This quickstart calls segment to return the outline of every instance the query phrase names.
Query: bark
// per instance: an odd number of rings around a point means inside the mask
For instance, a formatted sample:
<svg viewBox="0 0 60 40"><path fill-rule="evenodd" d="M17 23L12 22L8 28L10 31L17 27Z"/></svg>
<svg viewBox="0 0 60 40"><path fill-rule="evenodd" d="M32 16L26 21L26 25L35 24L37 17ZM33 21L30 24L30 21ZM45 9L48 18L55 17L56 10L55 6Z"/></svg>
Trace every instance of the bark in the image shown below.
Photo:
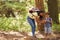
<svg viewBox="0 0 60 40"><path fill-rule="evenodd" d="M43 0L35 0L36 7L41 10L44 10L44 5Z"/></svg>
<svg viewBox="0 0 60 40"><path fill-rule="evenodd" d="M48 0L48 9L50 16L53 20L55 23L59 23L58 12L58 1L56 0Z"/></svg>
<svg viewBox="0 0 60 40"><path fill-rule="evenodd" d="M40 10L44 10L44 5L43 0L35 0L36 8L38 8ZM36 22L37 22L37 24L39 32L43 31L44 30L43 27L44 29L44 24L39 24L40 21L41 22L39 19L39 17ZM38 22L38 21L39 21L39 22Z"/></svg>

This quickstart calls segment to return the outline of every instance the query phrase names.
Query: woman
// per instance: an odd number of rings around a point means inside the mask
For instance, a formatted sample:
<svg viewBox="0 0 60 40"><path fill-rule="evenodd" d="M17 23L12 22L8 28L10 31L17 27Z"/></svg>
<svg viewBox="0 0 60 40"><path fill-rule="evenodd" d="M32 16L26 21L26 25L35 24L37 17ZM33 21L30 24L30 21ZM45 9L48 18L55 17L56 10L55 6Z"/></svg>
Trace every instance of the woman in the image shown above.
<svg viewBox="0 0 60 40"><path fill-rule="evenodd" d="M39 32L43 32L44 30L44 11L38 11L37 14L38 12L38 16L37 21L38 19L37 24Z"/></svg>
<svg viewBox="0 0 60 40"><path fill-rule="evenodd" d="M35 36L35 29L36 27L35 22L34 18L35 20L35 18L33 14L33 11L31 10L30 9L29 14L27 18L28 22L30 25L32 29L32 36L36 37Z"/></svg>

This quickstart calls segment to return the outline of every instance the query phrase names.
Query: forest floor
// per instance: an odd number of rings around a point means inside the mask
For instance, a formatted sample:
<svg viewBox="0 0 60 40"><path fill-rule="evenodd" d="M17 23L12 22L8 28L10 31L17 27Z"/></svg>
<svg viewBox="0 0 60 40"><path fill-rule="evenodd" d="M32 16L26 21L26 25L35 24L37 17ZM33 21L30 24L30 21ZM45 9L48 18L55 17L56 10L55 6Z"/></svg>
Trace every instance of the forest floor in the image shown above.
<svg viewBox="0 0 60 40"><path fill-rule="evenodd" d="M45 37L43 34L42 32L42 34L37 32L36 33L36 38L31 36L31 32L28 33L24 32L17 32L11 31L7 32L3 31L0 31L0 40L60 40L60 33L52 33L49 37Z"/></svg>

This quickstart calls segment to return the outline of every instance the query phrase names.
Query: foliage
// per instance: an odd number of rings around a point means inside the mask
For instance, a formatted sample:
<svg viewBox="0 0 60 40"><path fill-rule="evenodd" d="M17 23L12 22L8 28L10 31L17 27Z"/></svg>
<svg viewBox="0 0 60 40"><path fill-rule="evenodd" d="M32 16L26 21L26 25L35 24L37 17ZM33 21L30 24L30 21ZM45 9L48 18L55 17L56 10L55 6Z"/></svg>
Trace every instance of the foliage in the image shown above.
<svg viewBox="0 0 60 40"><path fill-rule="evenodd" d="M4 17L0 17L0 30L9 31L13 30L16 31L27 31L27 32L31 31L31 28L27 21L27 13L28 9L27 11L26 8L28 5L27 4L29 3L33 5L34 5L34 2L32 1L26 2L28 1L23 1L25 2L5 2L5 4L1 5L0 4L0 8L3 8L3 6L6 6L8 8L9 7L13 9L15 15L15 11L16 12L19 10L20 11L18 15L16 13L16 17L15 18L11 17L8 18ZM60 25L56 25L54 22L53 26L53 30L55 30L59 31L60 29ZM7 11L2 12L5 13ZM5 9L3 9L3 10L4 10Z"/></svg>
<svg viewBox="0 0 60 40"><path fill-rule="evenodd" d="M8 31L8 30L12 31L11 30L17 31L21 31L26 29L26 30L30 27L28 27L24 24L26 20L26 15L27 11L26 10L26 2L20 2L22 3L18 2L14 2L10 3L11 2L6 2L4 3L6 4L0 6L1 9L4 5L5 5L7 9L9 7L14 9L15 10L21 10L20 14L19 12L20 15L16 15L16 18L10 17L11 18L1 17L0 20L0 30ZM5 10L4 12L6 12ZM4 9L3 8L3 10L4 10ZM14 12L15 12L15 11L14 10Z"/></svg>
<svg viewBox="0 0 60 40"><path fill-rule="evenodd" d="M54 30L52 31L59 32L60 32L60 25L58 24L53 24L52 29Z"/></svg>
<svg viewBox="0 0 60 40"><path fill-rule="evenodd" d="M26 24L22 24L25 22L20 20L20 19L9 17L11 18L1 17L0 20L0 30L9 31L13 30L14 31L24 31L25 30L26 31L30 29L28 28L30 27L26 26Z"/></svg>

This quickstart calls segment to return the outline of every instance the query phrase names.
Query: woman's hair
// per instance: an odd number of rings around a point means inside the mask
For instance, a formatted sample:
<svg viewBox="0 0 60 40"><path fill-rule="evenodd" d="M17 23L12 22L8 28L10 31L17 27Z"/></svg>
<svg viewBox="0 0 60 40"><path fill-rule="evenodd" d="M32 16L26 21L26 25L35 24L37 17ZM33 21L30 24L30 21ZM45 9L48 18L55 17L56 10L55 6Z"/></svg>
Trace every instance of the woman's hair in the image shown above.
<svg viewBox="0 0 60 40"><path fill-rule="evenodd" d="M45 12L41 10L42 11L37 11L38 16L41 16L39 17L41 21L44 17L39 14L41 13L45 13Z"/></svg>
<svg viewBox="0 0 60 40"><path fill-rule="evenodd" d="M33 11L31 10L29 10L29 13L33 13Z"/></svg>
<svg viewBox="0 0 60 40"><path fill-rule="evenodd" d="M40 13L44 13L44 11L37 11L38 17Z"/></svg>

